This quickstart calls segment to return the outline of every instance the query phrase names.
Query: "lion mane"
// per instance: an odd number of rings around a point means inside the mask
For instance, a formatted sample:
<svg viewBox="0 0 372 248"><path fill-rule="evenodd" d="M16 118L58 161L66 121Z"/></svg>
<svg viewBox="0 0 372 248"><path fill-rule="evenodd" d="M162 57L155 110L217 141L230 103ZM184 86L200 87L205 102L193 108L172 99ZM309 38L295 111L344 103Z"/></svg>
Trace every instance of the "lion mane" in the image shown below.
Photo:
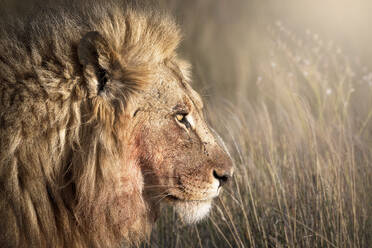
<svg viewBox="0 0 372 248"><path fill-rule="evenodd" d="M0 27L0 247L118 247L124 242L137 243L147 236L155 217L150 212L141 194L144 182L139 172L134 165L136 161L128 152L136 149L134 141L131 147L122 147L118 139L127 138L125 116L121 115L132 98L151 81L152 66L174 56L180 37L177 25L166 15L123 5L116 2L96 1L72 2L67 5L42 9L31 17L3 18ZM92 31L100 32L115 53L124 54L125 73L120 77L124 83L120 95L110 96L111 101L102 101L94 97L99 89L85 80L89 75L89 70L83 71L77 51L85 34Z"/></svg>

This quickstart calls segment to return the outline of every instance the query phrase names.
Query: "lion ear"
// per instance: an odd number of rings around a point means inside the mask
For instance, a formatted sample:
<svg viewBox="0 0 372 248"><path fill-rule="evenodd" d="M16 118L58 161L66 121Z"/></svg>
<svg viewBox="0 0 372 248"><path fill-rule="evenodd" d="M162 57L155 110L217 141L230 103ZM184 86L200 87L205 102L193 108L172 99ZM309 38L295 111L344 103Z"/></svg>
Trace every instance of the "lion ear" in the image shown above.
<svg viewBox="0 0 372 248"><path fill-rule="evenodd" d="M97 89L97 93L102 90L103 90L105 86L108 79L109 73L110 68L113 60L113 55L108 43L105 39L99 32L95 31L91 31L84 35L84 36L80 41L78 45L78 58L81 65L83 65L87 73L91 77L95 77L96 80L94 80L95 84L98 82L98 85L93 85L92 86Z"/></svg>

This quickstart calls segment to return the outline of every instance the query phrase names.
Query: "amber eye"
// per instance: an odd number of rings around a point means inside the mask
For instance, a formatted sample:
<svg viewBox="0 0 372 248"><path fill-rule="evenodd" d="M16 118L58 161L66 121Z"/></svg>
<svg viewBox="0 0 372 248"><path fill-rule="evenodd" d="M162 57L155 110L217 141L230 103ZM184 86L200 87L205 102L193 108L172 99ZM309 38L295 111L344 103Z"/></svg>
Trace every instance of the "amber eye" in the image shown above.
<svg viewBox="0 0 372 248"><path fill-rule="evenodd" d="M188 129L192 128L191 127L191 125L187 118L188 114L186 113L180 113L176 114L176 119L179 123L183 125Z"/></svg>

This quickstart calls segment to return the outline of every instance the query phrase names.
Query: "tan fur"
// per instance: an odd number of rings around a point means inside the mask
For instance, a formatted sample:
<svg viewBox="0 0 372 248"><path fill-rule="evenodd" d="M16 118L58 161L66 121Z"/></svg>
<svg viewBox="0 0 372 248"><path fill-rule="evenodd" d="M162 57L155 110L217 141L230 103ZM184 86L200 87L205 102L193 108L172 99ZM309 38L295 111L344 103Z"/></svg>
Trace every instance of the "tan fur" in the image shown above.
<svg viewBox="0 0 372 248"><path fill-rule="evenodd" d="M202 216L196 216L198 207L203 206L206 212L212 198L216 195L216 179L213 172L231 175L231 163L225 152L217 145L202 116L202 101L188 84L188 65L177 58L175 51L180 39L179 30L170 18L148 11L135 10L116 3L88 1L69 6L72 10L66 11L66 6L44 11L30 21L5 21L1 24L0 41L0 247L117 247L123 243L137 243L146 238L160 210L160 203L166 202L175 205L190 223ZM181 111L187 110L195 125L192 130L175 121L174 115Z"/></svg>

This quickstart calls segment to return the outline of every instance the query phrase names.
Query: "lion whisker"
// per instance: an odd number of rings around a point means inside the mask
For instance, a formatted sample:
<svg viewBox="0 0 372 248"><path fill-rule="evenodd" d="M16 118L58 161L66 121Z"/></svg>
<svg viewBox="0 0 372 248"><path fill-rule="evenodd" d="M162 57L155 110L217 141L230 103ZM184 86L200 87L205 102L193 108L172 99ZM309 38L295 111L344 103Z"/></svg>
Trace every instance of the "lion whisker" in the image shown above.
<svg viewBox="0 0 372 248"><path fill-rule="evenodd" d="M156 202L153 204L157 205L164 199L168 196L171 196L171 194L167 193L169 194L163 195L163 197L162 197Z"/></svg>
<svg viewBox="0 0 372 248"><path fill-rule="evenodd" d="M144 187L145 189L158 188L165 188L165 187L169 189L183 189L185 188L181 185L172 186L168 185L145 185Z"/></svg>
<svg viewBox="0 0 372 248"><path fill-rule="evenodd" d="M153 175L157 176L156 175L154 172L152 172L148 171L150 172L146 172L141 175L145 177L150 175L152 176ZM175 179L179 179L179 176L168 176L162 175L162 178L171 179L171 178Z"/></svg>

